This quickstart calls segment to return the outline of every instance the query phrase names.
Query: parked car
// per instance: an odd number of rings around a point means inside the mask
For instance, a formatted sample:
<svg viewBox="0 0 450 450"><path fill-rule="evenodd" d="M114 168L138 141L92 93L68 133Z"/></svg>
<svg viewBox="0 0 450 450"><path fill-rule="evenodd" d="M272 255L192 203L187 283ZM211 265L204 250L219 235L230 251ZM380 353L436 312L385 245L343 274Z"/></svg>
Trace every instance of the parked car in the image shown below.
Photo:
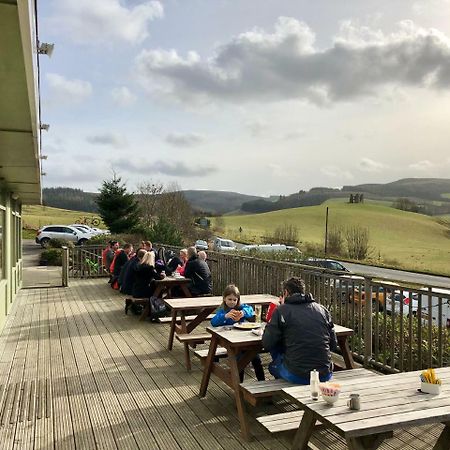
<svg viewBox="0 0 450 450"><path fill-rule="evenodd" d="M319 258L308 258L307 260L301 261L301 264L310 265L324 268L337 271L348 272L352 272L339 262L331 259Z"/></svg>
<svg viewBox="0 0 450 450"><path fill-rule="evenodd" d="M219 238L215 238L213 246L213 250L218 251L224 251L224 252L237 250L236 249L236 244L231 240Z"/></svg>
<svg viewBox="0 0 450 450"><path fill-rule="evenodd" d="M92 236L76 228L71 226L65 225L48 225L50 226L45 226L38 230L35 240L38 245L39 243L42 247L46 247L50 239L59 239L73 242L79 245L85 244Z"/></svg>
<svg viewBox="0 0 450 450"><path fill-rule="evenodd" d="M404 317L408 317L411 311L413 315L416 315L418 310L418 294L406 291L395 290L395 291L387 295L385 301L386 314L400 314L401 308L402 308ZM422 317L424 317L426 308L422 307ZM401 303L403 303L403 307L401 307Z"/></svg>
<svg viewBox="0 0 450 450"><path fill-rule="evenodd" d="M90 235L91 237L100 234L90 227L86 225L78 224L71 224L70 226L75 228L86 234Z"/></svg>
<svg viewBox="0 0 450 450"><path fill-rule="evenodd" d="M198 250L208 250L208 243L204 240L196 240L195 244L195 248Z"/></svg>

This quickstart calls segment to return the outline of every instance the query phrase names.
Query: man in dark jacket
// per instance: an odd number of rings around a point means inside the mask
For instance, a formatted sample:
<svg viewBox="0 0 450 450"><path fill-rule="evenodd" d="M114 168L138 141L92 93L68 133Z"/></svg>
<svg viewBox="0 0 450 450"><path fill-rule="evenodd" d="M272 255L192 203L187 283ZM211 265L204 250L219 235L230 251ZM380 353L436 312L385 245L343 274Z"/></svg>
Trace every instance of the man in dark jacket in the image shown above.
<svg viewBox="0 0 450 450"><path fill-rule="evenodd" d="M199 258L198 257L195 247L189 247L187 251L188 253L188 259L184 274L185 277L191 280L189 287L190 292L194 296L199 296L212 293L212 284L211 273L207 263Z"/></svg>
<svg viewBox="0 0 450 450"><path fill-rule="evenodd" d="M263 337L263 345L265 349L271 352L273 360L269 366L269 372L276 378L282 378L288 381L299 384L309 384L311 370L316 369L319 373L320 381L328 381L332 375L331 351L336 349L337 345L333 322L327 309L315 302L310 294L305 294L305 284L302 279L295 277L283 282L283 292L280 298L280 304L274 312L270 321L266 326Z"/></svg>

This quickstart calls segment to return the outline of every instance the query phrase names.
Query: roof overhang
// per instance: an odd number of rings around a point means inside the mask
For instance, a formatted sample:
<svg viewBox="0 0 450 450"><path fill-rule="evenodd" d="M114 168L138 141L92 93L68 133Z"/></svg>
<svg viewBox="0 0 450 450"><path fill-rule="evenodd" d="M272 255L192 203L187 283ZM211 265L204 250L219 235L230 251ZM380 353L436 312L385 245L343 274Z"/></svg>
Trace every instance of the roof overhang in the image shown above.
<svg viewBox="0 0 450 450"><path fill-rule="evenodd" d="M36 8L34 0L0 0L0 189L15 194L23 204L41 204L40 130L40 116L38 74L38 63L36 25Z"/></svg>

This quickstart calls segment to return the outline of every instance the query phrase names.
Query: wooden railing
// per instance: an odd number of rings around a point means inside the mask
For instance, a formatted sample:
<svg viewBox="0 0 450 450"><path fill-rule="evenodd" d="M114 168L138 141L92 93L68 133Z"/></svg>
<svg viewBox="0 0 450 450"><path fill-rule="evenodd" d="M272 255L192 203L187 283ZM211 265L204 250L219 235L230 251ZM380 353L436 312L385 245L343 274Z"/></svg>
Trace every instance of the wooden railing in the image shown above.
<svg viewBox="0 0 450 450"><path fill-rule="evenodd" d="M281 282L293 276L299 276L305 280L307 288L317 301L329 309L335 323L352 328L355 332L349 344L356 358L365 363L389 372L416 370L428 367L450 366L450 291L439 290L432 286L410 287L395 280L377 279L331 271L326 269L291 263L263 260L239 255L208 252L208 263L211 269L215 295L221 295L226 285L233 283L238 286L242 294L266 293L278 296L281 290ZM101 263L101 247L86 246L70 249L69 257L70 261L68 274L72 277L86 278L108 276ZM178 252L178 248L166 246L167 248Z"/></svg>

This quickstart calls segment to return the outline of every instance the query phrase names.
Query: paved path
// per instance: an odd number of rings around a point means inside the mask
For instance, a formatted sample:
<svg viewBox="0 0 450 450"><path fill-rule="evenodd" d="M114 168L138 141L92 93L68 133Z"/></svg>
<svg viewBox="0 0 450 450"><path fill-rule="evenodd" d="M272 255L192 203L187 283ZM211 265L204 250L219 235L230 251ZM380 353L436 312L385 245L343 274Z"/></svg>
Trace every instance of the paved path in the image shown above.
<svg viewBox="0 0 450 450"><path fill-rule="evenodd" d="M23 256L23 281L22 288L39 287L46 287L61 286L62 280L61 267L51 266L39 266L39 261L42 250L41 246L37 245L33 240L23 240L22 254Z"/></svg>
<svg viewBox="0 0 450 450"><path fill-rule="evenodd" d="M417 273L378 267L359 264L349 263L342 260L342 264L354 273L363 275L400 281L407 283L423 284L424 286L429 285L437 287L450 289L450 278L441 276L421 274Z"/></svg>

